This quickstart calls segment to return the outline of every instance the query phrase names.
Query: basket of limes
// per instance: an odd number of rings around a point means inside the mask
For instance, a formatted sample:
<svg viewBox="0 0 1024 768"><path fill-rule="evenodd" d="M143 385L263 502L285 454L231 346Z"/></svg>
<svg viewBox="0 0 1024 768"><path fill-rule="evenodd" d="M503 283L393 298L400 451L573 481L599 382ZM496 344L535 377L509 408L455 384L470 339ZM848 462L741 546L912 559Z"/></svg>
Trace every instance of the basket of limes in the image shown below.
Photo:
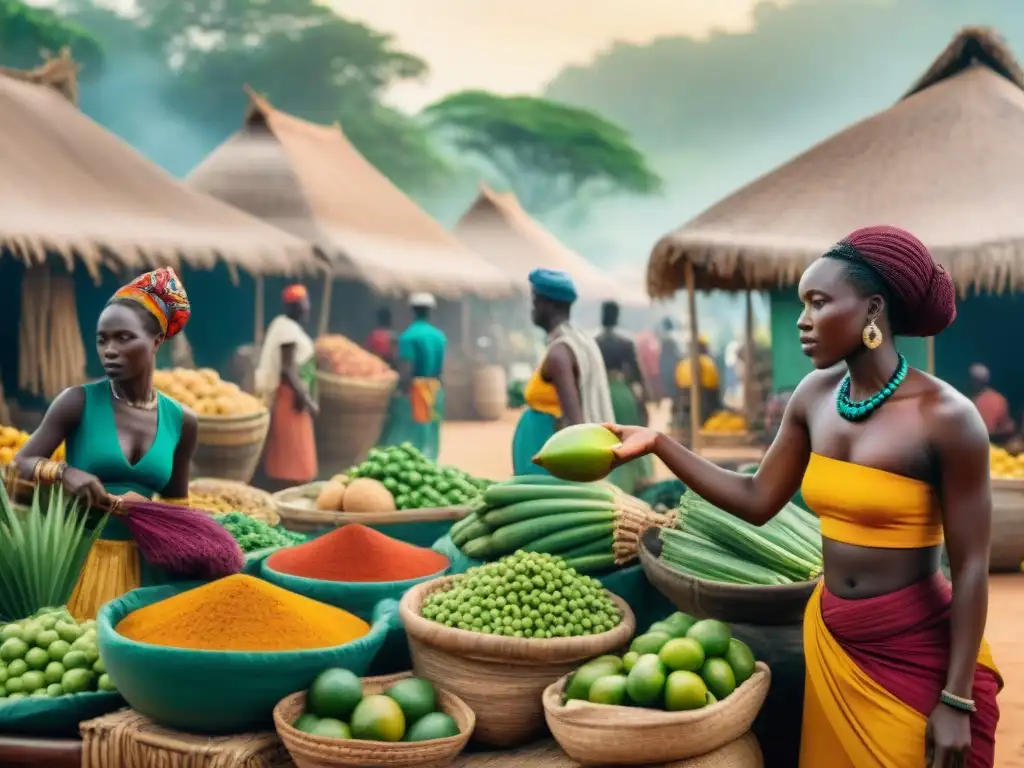
<svg viewBox="0 0 1024 768"><path fill-rule="evenodd" d="M406 629L415 675L445 687L466 702L478 717L473 740L495 747L513 747L529 742L545 731L541 697L546 686L585 660L627 645L635 629L635 619L628 605L594 579L567 567L561 559L545 553L517 553L469 570L464 573L419 584L404 595L400 605L400 617Z"/></svg>

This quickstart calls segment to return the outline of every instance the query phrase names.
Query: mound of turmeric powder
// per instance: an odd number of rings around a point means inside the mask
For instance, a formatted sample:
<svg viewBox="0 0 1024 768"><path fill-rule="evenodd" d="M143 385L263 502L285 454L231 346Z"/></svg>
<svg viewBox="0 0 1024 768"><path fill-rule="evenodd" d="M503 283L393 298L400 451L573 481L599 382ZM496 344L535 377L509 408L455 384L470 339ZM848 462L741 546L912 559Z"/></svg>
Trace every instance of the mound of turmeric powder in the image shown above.
<svg viewBox="0 0 1024 768"><path fill-rule="evenodd" d="M119 622L115 630L125 638L149 644L196 650L273 652L325 648L345 644L366 635L371 628L365 621L341 609L323 604L244 574L235 574L136 610Z"/></svg>

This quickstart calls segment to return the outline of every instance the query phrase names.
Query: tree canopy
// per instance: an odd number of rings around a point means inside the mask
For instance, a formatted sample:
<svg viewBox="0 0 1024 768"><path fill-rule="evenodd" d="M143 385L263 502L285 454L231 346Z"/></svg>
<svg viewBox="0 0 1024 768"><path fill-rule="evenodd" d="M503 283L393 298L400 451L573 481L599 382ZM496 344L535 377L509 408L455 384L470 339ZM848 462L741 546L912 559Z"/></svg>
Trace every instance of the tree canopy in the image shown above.
<svg viewBox="0 0 1024 768"><path fill-rule="evenodd" d="M529 211L543 215L584 194L592 196L615 193L652 194L660 190L661 182L623 129L588 110L537 97L523 96L508 97L475 90L453 94L429 106L424 113L429 122L460 152L478 157L500 175Z"/></svg>
<svg viewBox="0 0 1024 768"><path fill-rule="evenodd" d="M0 0L0 65L24 69L32 68L42 63L42 52L47 51L54 53L65 47L69 47L75 60L83 65L88 77L98 72L103 62L103 53L97 39L80 25L62 18L51 9L31 7L18 0Z"/></svg>

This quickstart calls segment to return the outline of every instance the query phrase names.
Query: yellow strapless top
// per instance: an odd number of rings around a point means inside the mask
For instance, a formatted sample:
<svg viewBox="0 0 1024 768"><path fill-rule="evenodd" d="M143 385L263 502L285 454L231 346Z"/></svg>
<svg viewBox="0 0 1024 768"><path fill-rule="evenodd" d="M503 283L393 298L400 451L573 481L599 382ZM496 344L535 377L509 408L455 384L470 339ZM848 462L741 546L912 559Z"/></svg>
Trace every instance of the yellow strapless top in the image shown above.
<svg viewBox="0 0 1024 768"><path fill-rule="evenodd" d="M943 543L943 532L940 507L934 490L928 483L878 469L839 460L812 453L802 484L802 493L805 503L820 517L823 537L852 545L877 548L908 549L931 547Z"/></svg>
<svg viewBox="0 0 1024 768"><path fill-rule="evenodd" d="M552 383L543 380L539 367L533 374L523 390L523 397L527 406L536 411L550 415L557 419L562 418L562 412L556 388Z"/></svg>

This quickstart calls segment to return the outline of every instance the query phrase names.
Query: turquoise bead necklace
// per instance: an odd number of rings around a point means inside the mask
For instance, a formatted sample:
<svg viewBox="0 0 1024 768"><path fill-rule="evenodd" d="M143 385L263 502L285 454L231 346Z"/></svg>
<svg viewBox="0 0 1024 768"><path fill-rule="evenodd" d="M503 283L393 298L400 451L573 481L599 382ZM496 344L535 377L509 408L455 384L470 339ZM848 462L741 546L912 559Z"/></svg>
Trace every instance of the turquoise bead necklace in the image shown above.
<svg viewBox="0 0 1024 768"><path fill-rule="evenodd" d="M888 400L905 379L908 369L908 364L903 355L899 355L897 368L885 386L878 392L868 398L853 403L849 396L851 385L851 380L849 372L844 378L840 385L836 399L836 408L840 416L848 421L856 422L865 420Z"/></svg>

